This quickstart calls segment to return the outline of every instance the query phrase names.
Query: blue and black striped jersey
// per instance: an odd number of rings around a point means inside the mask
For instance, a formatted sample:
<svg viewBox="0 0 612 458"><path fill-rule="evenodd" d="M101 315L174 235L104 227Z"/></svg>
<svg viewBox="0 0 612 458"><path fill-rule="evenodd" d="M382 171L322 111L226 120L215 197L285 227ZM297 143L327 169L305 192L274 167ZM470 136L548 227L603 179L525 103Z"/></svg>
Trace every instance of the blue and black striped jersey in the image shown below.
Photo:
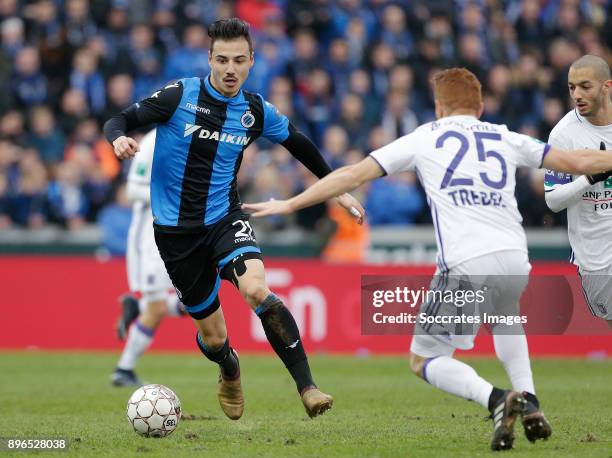
<svg viewBox="0 0 612 458"><path fill-rule="evenodd" d="M246 147L262 135L274 143L284 142L289 135L289 120L260 95L241 90L237 95L231 98L225 97L213 88L208 78L184 78L169 85L127 110L142 123L158 122L151 179L151 205L155 223L158 228L198 228L214 224L240 205L236 182L237 173Z"/></svg>
<svg viewBox="0 0 612 458"><path fill-rule="evenodd" d="M235 182L245 148L262 135L273 143L280 143L297 159L319 178L328 174L331 170L314 144L291 124L286 117L260 95L241 90L236 96L228 98L216 91L210 82L210 77L202 78L184 78L167 86L108 120L104 127L105 136L111 143L131 129L157 123L157 130L151 178L151 203L156 229L164 231L185 231L210 226L241 205Z"/></svg>

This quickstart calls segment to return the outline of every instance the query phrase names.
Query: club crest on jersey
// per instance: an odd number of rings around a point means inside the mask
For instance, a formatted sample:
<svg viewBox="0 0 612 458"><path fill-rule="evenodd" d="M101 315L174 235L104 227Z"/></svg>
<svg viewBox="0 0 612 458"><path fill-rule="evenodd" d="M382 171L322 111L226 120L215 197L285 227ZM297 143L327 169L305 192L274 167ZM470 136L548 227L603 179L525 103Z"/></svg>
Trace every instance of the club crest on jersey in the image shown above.
<svg viewBox="0 0 612 458"><path fill-rule="evenodd" d="M255 122L255 118L253 114L248 110L242 115L240 121L243 127L247 128L251 128L254 124Z"/></svg>

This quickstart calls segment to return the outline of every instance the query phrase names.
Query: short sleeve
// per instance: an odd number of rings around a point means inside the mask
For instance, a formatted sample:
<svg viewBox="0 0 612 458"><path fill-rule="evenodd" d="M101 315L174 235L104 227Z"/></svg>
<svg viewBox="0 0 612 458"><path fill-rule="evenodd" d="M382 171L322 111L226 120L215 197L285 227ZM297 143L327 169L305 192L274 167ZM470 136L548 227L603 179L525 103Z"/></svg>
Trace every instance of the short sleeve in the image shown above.
<svg viewBox="0 0 612 458"><path fill-rule="evenodd" d="M561 125L557 125L551 132L549 136L548 143L553 146L557 148L568 150L573 149L572 142L563 134L563 129Z"/></svg>
<svg viewBox="0 0 612 458"><path fill-rule="evenodd" d="M387 175L395 174L410 170L415 170L418 151L417 132L413 132L394 141L370 153L370 155L381 167Z"/></svg>
<svg viewBox="0 0 612 458"><path fill-rule="evenodd" d="M517 153L517 165L521 166L525 166L533 168L541 168L545 157L551 147L551 145L540 140L527 135L509 131L506 135L510 144Z"/></svg>
<svg viewBox="0 0 612 458"><path fill-rule="evenodd" d="M564 172L559 172L552 170L546 169L544 183L545 192L549 192L564 184L570 183L573 179L572 175ZM569 146L564 138L553 129L549 137L549 144L557 148L568 149Z"/></svg>
<svg viewBox="0 0 612 458"><path fill-rule="evenodd" d="M262 136L274 143L280 143L286 140L289 135L289 119L284 115L272 104L262 99L264 114L264 124Z"/></svg>

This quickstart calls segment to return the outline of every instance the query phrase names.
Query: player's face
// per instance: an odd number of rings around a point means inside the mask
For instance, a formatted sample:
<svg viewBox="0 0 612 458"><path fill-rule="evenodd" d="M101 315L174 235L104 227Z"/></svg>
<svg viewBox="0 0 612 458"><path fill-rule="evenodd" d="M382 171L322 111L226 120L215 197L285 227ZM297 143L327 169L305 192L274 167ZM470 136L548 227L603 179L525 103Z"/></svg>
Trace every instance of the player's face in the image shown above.
<svg viewBox="0 0 612 458"><path fill-rule="evenodd" d="M605 100L605 97L609 97L605 82L599 81L596 77L594 70L589 68L585 68L577 69L571 68L568 77L568 84L570 96L573 100L580 115L585 117L589 117L597 115Z"/></svg>
<svg viewBox="0 0 612 458"><path fill-rule="evenodd" d="M239 38L228 41L224 40L215 40L213 48L209 53L209 62L211 69L212 84L220 93L227 97L231 97L237 94L241 87L248 77L249 71L253 64L253 54L250 52L248 42L243 38Z"/></svg>

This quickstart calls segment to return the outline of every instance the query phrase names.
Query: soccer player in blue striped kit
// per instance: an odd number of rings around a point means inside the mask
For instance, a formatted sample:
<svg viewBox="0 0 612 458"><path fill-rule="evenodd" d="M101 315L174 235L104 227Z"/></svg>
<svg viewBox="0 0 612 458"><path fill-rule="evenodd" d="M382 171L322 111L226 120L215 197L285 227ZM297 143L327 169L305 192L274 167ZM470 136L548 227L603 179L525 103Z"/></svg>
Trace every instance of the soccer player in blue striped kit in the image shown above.
<svg viewBox="0 0 612 458"><path fill-rule="evenodd" d="M242 417L244 406L238 357L230 345L218 294L221 279L231 281L259 317L268 340L293 377L308 415L313 418L331 408L333 401L331 396L320 391L314 383L296 322L281 300L267 288L261 253L247 215L243 213L235 181L244 149L260 136L283 146L320 179L331 171L314 144L290 124L287 118L259 95L244 91L240 88L248 76L254 57L248 24L237 18L216 21L209 29L210 42L209 61L212 71L206 78L184 78L165 87L108 120L103 131L118 157L124 159L134 156L138 149L137 142L125 134L133 129L158 122L151 181L151 201L156 243L169 275L186 309L197 325L197 346L206 357L220 366L218 398L222 409L230 419ZM337 199L341 205L361 219L364 211L360 204L347 193Z"/></svg>

